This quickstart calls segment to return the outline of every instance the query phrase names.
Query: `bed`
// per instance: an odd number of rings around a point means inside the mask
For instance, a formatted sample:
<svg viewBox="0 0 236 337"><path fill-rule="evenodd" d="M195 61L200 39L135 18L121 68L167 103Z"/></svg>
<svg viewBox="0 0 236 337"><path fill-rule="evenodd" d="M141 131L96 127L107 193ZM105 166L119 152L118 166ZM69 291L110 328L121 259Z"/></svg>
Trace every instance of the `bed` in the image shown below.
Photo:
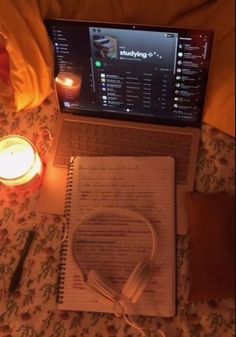
<svg viewBox="0 0 236 337"><path fill-rule="evenodd" d="M60 247L64 217L39 214L33 210L39 195L38 189L32 192L20 189L13 189L0 184L0 336L8 337L138 337L137 331L126 325L124 321L111 314L59 311L56 302ZM65 10L62 1L52 1L50 6L42 1L19 1L8 7L0 3L0 25L4 38L0 42L0 137L10 134L19 134L31 139L45 164L52 143L54 126L59 115L56 99L52 85L53 62L50 43L46 35L38 35L37 31L43 29L42 18L55 16L84 18L105 20L113 15L112 19L116 21L137 22L146 21L140 19L140 12L146 10L146 20L150 23L156 23L155 11L147 9L147 2L140 1L139 11L134 1L127 1L128 5L121 1L112 2L97 1L93 3L93 11L91 11L92 1L76 3L72 0ZM221 63L221 73L217 75L215 67L222 61L222 54L217 52L217 59L212 71L215 80L211 80L206 116L203 122L195 183L195 190L204 194L212 195L222 192L234 195L235 173L234 162L235 152L233 99L234 95L233 74L233 54L230 49L225 68ZM153 328L161 328L168 337L235 337L235 307L234 298L227 298L189 301L189 270L190 238L188 234L177 238L177 315L172 318L138 317L138 323ZM228 1L230 5L224 6L222 1L191 1L191 9L184 1L177 11L172 11L175 2L168 1L166 9L159 18L159 23L190 25L193 18L198 17L195 25L200 25L223 8L225 12L217 17L216 24L225 22L225 35L217 30L217 37L227 50L231 36L233 21L229 18L234 2ZM33 227L36 231L36 237L29 256L25 264L24 275L19 288L11 297L7 295L9 281L18 259L28 230ZM7 33L15 35L20 26L23 30L32 27L25 44L19 45L20 38L11 39L11 43L6 41ZM15 15L15 23L20 20L22 26L6 25L9 20L9 15ZM147 1L150 7L156 6L156 13L159 8L155 1ZM224 83L219 87L219 76L224 76ZM32 45L26 52L29 40ZM43 79L39 81L38 76L43 74ZM40 25L32 25L32 20ZM164 2L160 1L162 7ZM213 95L214 90L218 91Z"/></svg>

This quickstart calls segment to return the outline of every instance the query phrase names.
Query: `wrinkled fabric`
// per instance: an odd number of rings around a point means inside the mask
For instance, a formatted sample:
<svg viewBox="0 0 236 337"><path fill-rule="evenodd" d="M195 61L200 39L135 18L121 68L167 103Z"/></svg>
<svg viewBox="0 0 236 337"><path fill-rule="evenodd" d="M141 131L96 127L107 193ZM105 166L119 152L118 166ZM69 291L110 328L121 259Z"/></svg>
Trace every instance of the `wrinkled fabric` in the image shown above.
<svg viewBox="0 0 236 337"><path fill-rule="evenodd" d="M215 34L211 68L204 117L205 122L233 136L235 135L234 110L234 97L235 93L234 74L234 0L184 0L180 1L170 0L140 0L137 5L137 0L53 0L49 1L45 0L0 0L0 33L6 38L6 48L9 54L10 66L10 78L14 91L14 100L17 111L38 106L53 91L53 70L54 64L52 47L43 23L43 18L68 18L88 20L175 26L205 28L213 30ZM0 101L3 101L3 92L5 103L8 93L5 83L1 82Z"/></svg>

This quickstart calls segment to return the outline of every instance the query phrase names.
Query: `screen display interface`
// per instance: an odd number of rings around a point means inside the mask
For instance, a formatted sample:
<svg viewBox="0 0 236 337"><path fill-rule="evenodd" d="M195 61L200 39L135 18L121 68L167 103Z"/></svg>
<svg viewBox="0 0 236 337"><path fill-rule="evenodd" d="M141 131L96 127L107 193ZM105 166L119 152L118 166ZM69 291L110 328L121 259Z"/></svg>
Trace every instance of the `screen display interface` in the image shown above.
<svg viewBox="0 0 236 337"><path fill-rule="evenodd" d="M202 115L208 75L212 41L212 32L195 29L158 28L138 26L100 24L71 21L55 20L48 20L46 24L55 49L56 70L55 75L55 84L61 111L82 115L131 120L155 123L193 125L199 125Z"/></svg>

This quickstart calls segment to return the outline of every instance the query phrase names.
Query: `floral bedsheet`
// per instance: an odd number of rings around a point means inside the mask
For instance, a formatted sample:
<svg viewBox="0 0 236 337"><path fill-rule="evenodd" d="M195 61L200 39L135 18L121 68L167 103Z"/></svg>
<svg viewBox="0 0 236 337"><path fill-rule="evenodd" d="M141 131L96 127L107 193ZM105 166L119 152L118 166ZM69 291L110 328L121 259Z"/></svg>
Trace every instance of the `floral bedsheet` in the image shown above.
<svg viewBox="0 0 236 337"><path fill-rule="evenodd" d="M63 217L38 214L34 211L34 206L38 196L38 190L31 192L25 190L13 189L0 184L0 337L134 337L139 336L138 332L129 326L121 319L111 314L61 311L57 309L56 299L59 264L60 243L62 238ZM177 316L171 318L139 317L137 323L153 328L161 328L168 337L235 337L235 324L234 320L235 308L234 301L230 299L218 301L188 302L188 262L189 250L188 243L189 239L187 235L177 237ZM207 125L203 125L195 188L199 192L210 193L221 191L234 192L234 166L235 142L233 138ZM0 137L10 134L19 134L28 137L35 145L42 159L46 162L53 135L53 128L58 117L54 94L39 107L35 109L18 113L14 111L7 111L0 107ZM23 275L19 289L9 297L7 293L9 282L24 244L28 230L34 227L36 234L28 257L25 262Z"/></svg>

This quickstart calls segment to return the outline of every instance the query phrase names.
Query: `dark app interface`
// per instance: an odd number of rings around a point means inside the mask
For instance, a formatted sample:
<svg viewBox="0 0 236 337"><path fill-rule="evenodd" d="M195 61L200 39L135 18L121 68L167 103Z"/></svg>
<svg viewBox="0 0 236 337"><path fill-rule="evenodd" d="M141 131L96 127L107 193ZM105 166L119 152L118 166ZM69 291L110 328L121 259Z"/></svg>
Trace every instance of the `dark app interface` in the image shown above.
<svg viewBox="0 0 236 337"><path fill-rule="evenodd" d="M178 35L174 33L151 32L139 31L127 31L122 29L90 28L90 36L94 73L94 78L97 97L100 106L106 109L117 111L121 113L131 113L147 116L159 115L163 117L169 118L172 113L171 101L173 101L173 83L176 63L175 59Z"/></svg>
<svg viewBox="0 0 236 337"><path fill-rule="evenodd" d="M129 116L134 119L157 121L186 121L195 122L200 120L202 112L206 87L209 62L209 36L203 33L190 31L179 32L171 31L148 31L132 29L81 26L57 24L52 26L51 33L55 49L57 64L57 75L55 81L58 97L62 110L85 114L90 111L95 111L97 116L106 116L106 112L115 115L120 118Z"/></svg>

